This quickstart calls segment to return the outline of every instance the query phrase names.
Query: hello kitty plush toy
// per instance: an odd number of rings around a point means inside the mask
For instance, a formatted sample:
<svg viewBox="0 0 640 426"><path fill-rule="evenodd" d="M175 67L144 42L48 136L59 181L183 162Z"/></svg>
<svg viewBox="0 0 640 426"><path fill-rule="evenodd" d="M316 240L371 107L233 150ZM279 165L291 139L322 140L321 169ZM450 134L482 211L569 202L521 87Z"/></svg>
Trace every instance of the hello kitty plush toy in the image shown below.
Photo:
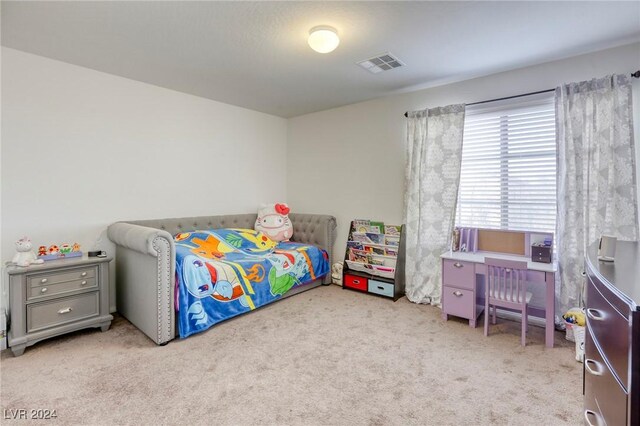
<svg viewBox="0 0 640 426"><path fill-rule="evenodd" d="M255 225L255 230L262 232L269 238L274 241L287 241L293 236L293 228L290 220L288 216L290 210L287 204L281 203L276 204L262 205L258 211L258 216Z"/></svg>
<svg viewBox="0 0 640 426"><path fill-rule="evenodd" d="M40 264L45 261L41 259L37 259L35 253L31 250L32 248L31 242L28 237L24 237L16 242L16 250L17 252L12 259L12 263L18 266L25 267L29 266L31 264Z"/></svg>

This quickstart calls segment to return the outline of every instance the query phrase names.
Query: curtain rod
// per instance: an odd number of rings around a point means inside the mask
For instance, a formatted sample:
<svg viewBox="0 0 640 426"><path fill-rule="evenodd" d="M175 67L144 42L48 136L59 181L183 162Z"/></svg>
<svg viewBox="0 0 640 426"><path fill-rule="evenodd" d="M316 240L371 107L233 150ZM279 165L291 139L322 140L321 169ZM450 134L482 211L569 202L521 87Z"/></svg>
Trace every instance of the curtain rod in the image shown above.
<svg viewBox="0 0 640 426"><path fill-rule="evenodd" d="M555 91L555 89L548 89L544 90L516 95L505 97L487 100L470 103L465 106L470 106L487 103L517 98L527 96L545 93ZM640 69L630 74L633 78L640 78ZM405 112L403 116L408 117L408 112Z"/></svg>

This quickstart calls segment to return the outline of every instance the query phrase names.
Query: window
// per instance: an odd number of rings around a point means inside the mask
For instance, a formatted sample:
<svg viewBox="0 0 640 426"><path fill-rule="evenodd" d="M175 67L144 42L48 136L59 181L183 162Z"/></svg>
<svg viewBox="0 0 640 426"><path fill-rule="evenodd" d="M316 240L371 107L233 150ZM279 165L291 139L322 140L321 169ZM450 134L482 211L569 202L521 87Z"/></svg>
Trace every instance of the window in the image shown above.
<svg viewBox="0 0 640 426"><path fill-rule="evenodd" d="M465 120L460 183L456 219L457 226L523 231L527 230L554 233L556 221L556 157L555 112L552 92L539 95L519 99L517 103L493 103L468 107Z"/></svg>

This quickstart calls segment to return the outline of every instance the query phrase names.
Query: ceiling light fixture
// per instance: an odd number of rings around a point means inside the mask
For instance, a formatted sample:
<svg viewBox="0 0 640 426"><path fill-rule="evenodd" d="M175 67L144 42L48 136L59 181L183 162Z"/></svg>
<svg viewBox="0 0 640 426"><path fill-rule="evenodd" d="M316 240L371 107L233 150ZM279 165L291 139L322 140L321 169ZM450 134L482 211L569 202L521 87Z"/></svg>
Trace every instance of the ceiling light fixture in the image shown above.
<svg viewBox="0 0 640 426"><path fill-rule="evenodd" d="M336 49L340 42L336 29L329 26L315 26L309 32L308 43L311 48L317 52L322 53L328 53Z"/></svg>

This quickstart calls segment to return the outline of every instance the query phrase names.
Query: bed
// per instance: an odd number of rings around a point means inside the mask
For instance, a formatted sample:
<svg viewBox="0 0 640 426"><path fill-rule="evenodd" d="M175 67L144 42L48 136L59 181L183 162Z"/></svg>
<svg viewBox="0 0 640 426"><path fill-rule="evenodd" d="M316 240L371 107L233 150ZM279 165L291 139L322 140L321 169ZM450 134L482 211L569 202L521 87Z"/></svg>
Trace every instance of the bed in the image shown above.
<svg viewBox="0 0 640 426"><path fill-rule="evenodd" d="M327 266L332 264L336 224L335 218L327 215L301 214L291 213L290 217L294 232L290 243L281 243L260 253L252 252L250 241L258 235L250 232L256 220L257 214L247 214L149 220L113 223L108 229L108 237L116 244L116 310L159 345L165 344L179 335L185 337L232 317L248 312L267 304L331 282L331 277L319 257L325 256ZM224 257L197 252L207 238L233 242L233 250L223 249ZM203 276L210 277L221 274L221 285L216 286L217 279L209 281L211 285L204 285ZM282 272L288 260L295 269L287 279ZM257 274L250 280L258 284L247 288L244 278L248 274ZM195 276L201 278L199 286L192 279L190 293L186 281ZM221 305L227 312L223 315L217 315ZM214 309L212 300L217 298L220 303ZM179 325L186 317L188 324ZM237 261L248 253L243 262Z"/></svg>

